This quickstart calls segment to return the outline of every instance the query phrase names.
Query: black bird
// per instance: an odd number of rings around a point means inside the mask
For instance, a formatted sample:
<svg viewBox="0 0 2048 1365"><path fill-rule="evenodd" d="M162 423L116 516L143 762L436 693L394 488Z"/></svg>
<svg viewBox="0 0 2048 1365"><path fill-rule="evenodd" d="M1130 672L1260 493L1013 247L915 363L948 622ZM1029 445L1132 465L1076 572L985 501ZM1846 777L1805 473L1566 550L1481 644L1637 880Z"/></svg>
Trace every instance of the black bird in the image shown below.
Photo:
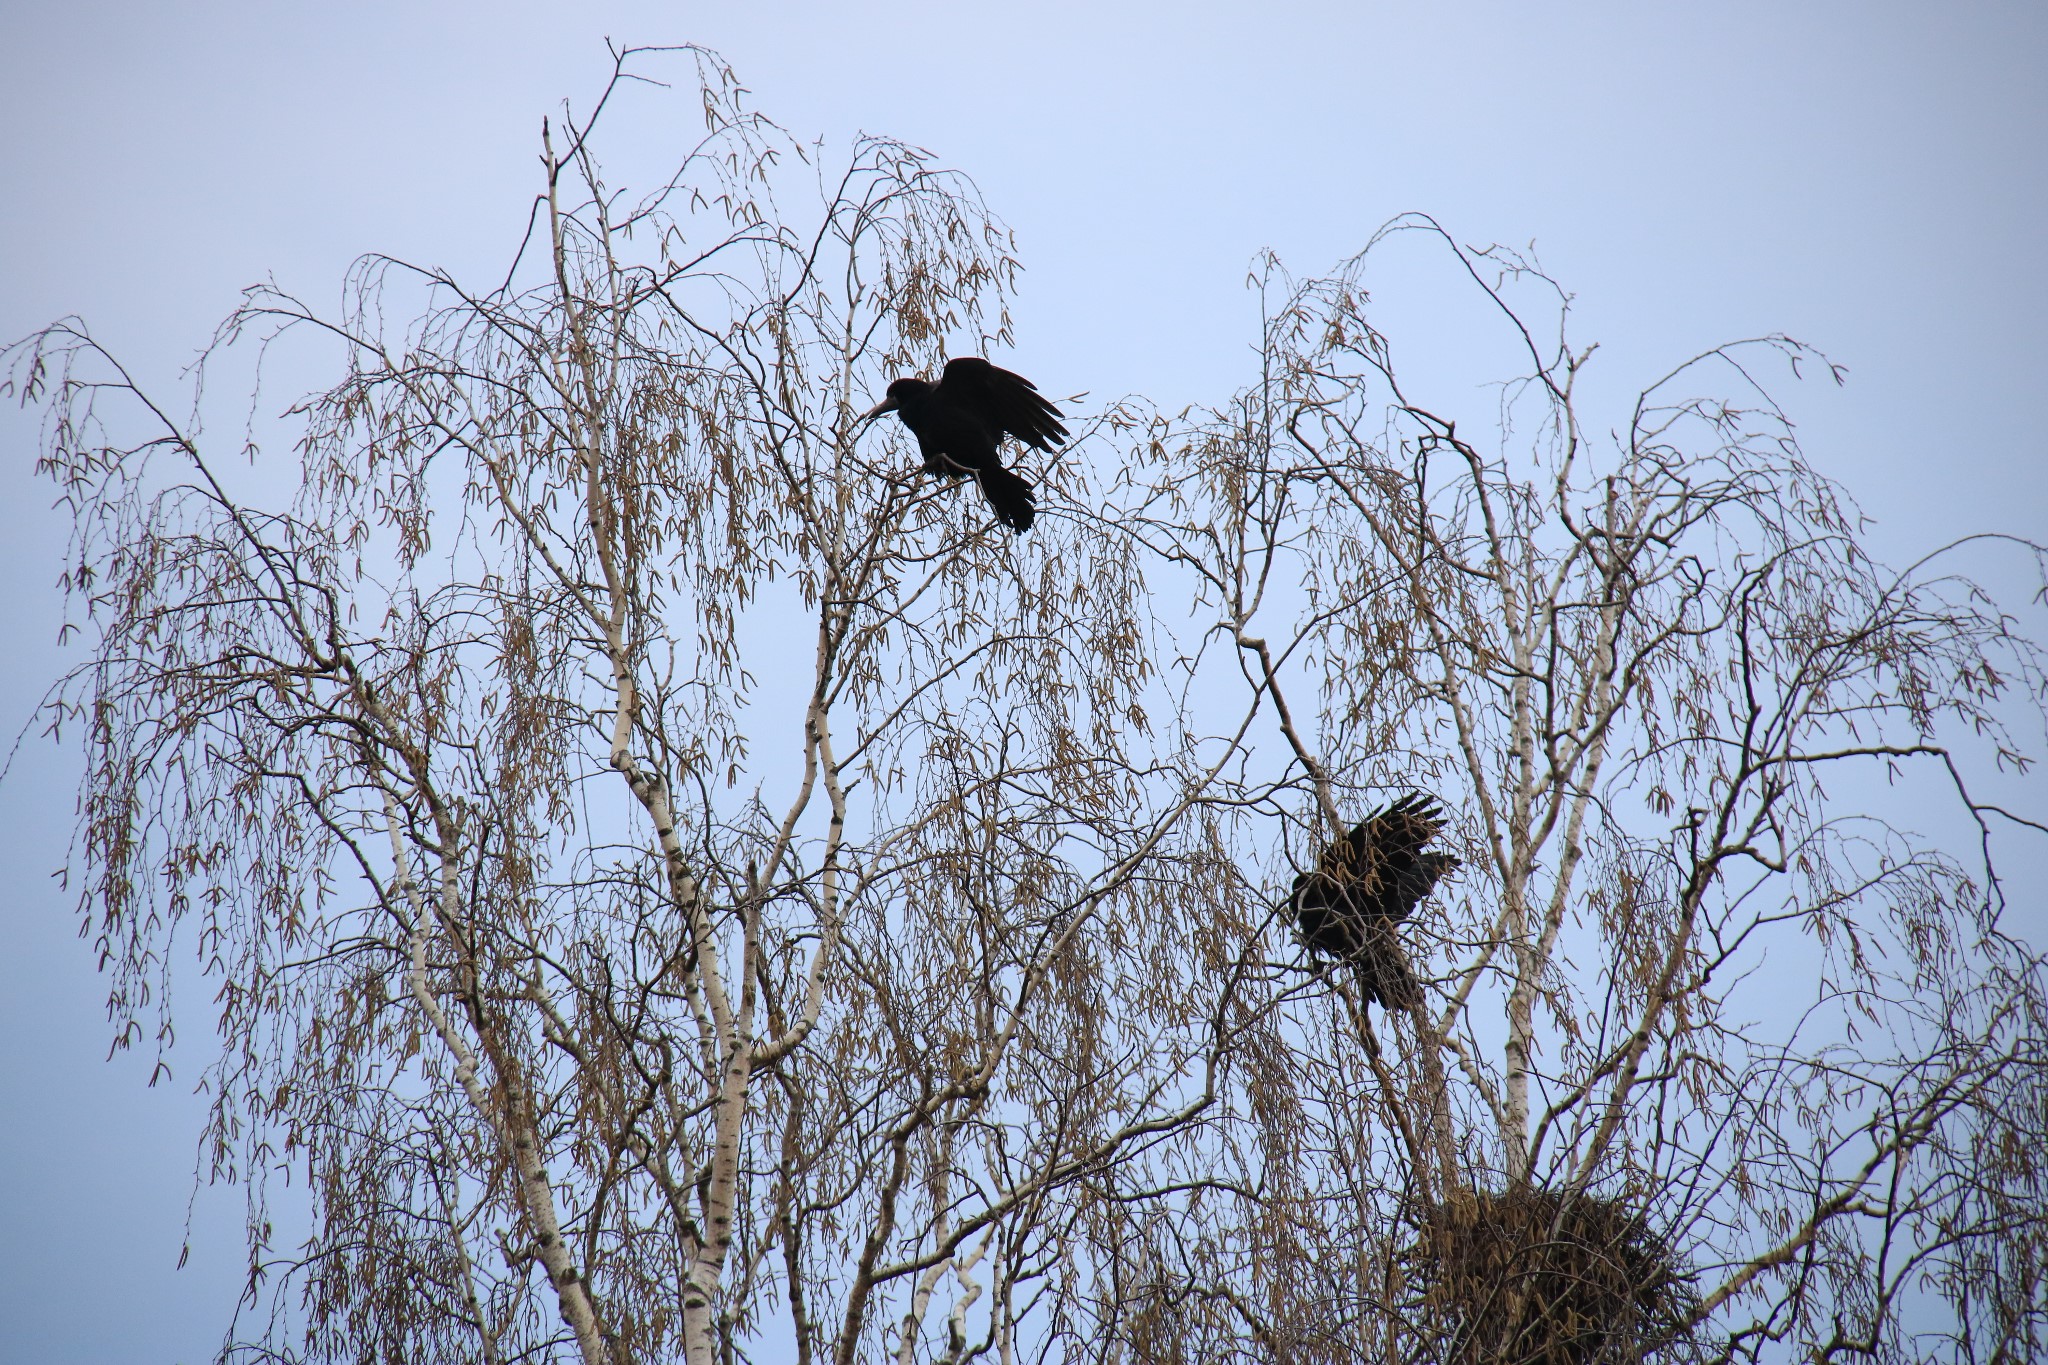
<svg viewBox="0 0 2048 1365"><path fill-rule="evenodd" d="M1420 989L1399 948L1394 929L1459 861L1446 853L1421 851L1443 828L1443 816L1433 798L1413 793L1369 816L1327 848L1314 869L1296 875L1289 900L1303 941L1313 950L1351 963L1356 971L1362 997L1395 1010L1421 1003Z"/></svg>
<svg viewBox="0 0 2048 1365"><path fill-rule="evenodd" d="M889 385L886 398L863 416L863 424L893 410L918 439L926 471L958 478L974 476L998 518L1018 533L1029 529L1036 509L1032 484L1001 464L998 449L1005 432L1040 450L1050 451L1068 438L1058 409L1039 394L1032 382L976 356L949 360L937 385L918 378L899 378Z"/></svg>

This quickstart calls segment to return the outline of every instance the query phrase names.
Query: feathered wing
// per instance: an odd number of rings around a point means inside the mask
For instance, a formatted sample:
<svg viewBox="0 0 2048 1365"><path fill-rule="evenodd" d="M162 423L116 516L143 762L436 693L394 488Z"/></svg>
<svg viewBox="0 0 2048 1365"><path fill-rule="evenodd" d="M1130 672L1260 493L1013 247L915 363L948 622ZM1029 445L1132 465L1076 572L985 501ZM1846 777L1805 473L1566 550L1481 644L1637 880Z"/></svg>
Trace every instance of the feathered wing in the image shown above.
<svg viewBox="0 0 2048 1365"><path fill-rule="evenodd" d="M1068 434L1058 409L1038 392L1029 380L978 357L958 357L947 362L936 390L940 398L979 415L993 431L1009 434L1038 449L1049 451L1066 441Z"/></svg>
<svg viewBox="0 0 2048 1365"><path fill-rule="evenodd" d="M1417 857L1391 875L1383 892L1388 919L1399 921L1407 918L1421 901L1430 894L1441 877L1458 865L1459 859L1443 853L1426 853Z"/></svg>
<svg viewBox="0 0 2048 1365"><path fill-rule="evenodd" d="M1369 896L1375 881L1368 826L1362 823L1350 832L1333 841L1318 859L1316 875L1325 880L1331 887L1363 892Z"/></svg>
<svg viewBox="0 0 2048 1365"><path fill-rule="evenodd" d="M1419 793L1411 793L1368 817L1358 827L1383 862L1390 863L1414 858L1443 828L1444 820L1440 809L1432 798Z"/></svg>
<svg viewBox="0 0 2048 1365"><path fill-rule="evenodd" d="M1413 792L1360 822L1348 840L1360 850L1354 857L1363 865L1360 882L1374 913L1396 920L1405 919L1445 872L1458 864L1450 855L1422 852L1423 847L1438 835L1444 826L1443 814L1432 798Z"/></svg>

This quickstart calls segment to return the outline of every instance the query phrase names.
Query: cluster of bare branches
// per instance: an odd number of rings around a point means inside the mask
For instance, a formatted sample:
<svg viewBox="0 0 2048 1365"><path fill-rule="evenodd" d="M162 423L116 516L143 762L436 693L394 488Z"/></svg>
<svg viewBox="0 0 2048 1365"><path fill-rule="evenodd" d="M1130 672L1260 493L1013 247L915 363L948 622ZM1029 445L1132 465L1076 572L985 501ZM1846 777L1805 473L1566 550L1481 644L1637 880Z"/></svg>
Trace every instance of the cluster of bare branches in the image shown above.
<svg viewBox="0 0 2048 1365"><path fill-rule="evenodd" d="M1399 1067L1365 1037L1369 1079L1338 1054L1274 1069L1298 1131L1323 1134L1284 1239L1266 1242L1275 1208L1213 1222L1208 1277L1237 1277L1249 1335L1280 1341L1303 1328L1290 1260L1334 1272L1337 1246L1374 1270L1329 1297L1346 1322L1343 1350L1392 1359L1836 1358L2022 1359L2041 1349L2042 1178L2032 1156L2048 1114L2041 958L2001 933L1990 835L2039 828L1972 794L1958 735L1983 759L2024 769L2044 712L2040 645L1938 555L1899 575L1868 558L1847 497L1807 463L1761 375L1772 360L1835 371L1806 347L1780 336L1709 350L1644 390L1613 440L1588 437L1575 390L1589 355L1566 341L1567 297L1520 255L1462 248L1429 219L1397 219L1336 276L1293 285L1271 272L1262 382L1133 469L1127 528L1187 581L1245 689L1268 693L1304 793L1292 809L1311 848L1371 791L1425 784L1464 814L1461 885L1406 935L1431 990L1399 1030ZM1486 303L1526 365L1502 378L1482 437L1411 395L1370 315L1369 272L1382 255L1418 240ZM1569 1231L1591 1207L1638 1242L1645 1278L1668 1291L1615 1340L1529 1337L1530 1304L1482 1308L1472 1296L1561 1298L1552 1279L1588 1251ZM1855 791L1899 780L1951 800L1984 834L1966 858L1885 822ZM1499 1276L1446 1296L1444 1244L1470 1245L1475 1219L1519 1249ZM1523 1236L1502 1208L1557 1210L1542 1236ZM1291 1038L1341 1031L1320 1001ZM2016 545L2037 575L2040 547Z"/></svg>
<svg viewBox="0 0 2048 1365"><path fill-rule="evenodd" d="M209 1171L257 1190L235 1359L1008 1361L2025 1358L2042 1347L2048 1073L2041 960L2001 934L1987 852L1960 859L1873 816L1852 783L1924 771L1984 828L2009 818L1972 796L1955 733L2022 764L2045 705L2039 647L1965 579L1872 563L1845 497L1804 461L1756 366L1824 362L1783 337L1711 351L1649 388L1612 441L1582 431L1563 300L1528 263L1402 219L1333 279L1270 285L1261 379L1214 412L1169 419L1112 404L1043 470L1039 523L1020 539L853 419L894 376L1007 341L1012 243L968 181L905 144L867 138L838 158L757 116L709 55L625 52L596 111L551 131L525 242L496 286L367 257L335 317L265 287L223 326L214 355L305 346L342 374L286 413L299 470L282 507L71 322L11 349L9 385L50 412L43 460L76 532L65 584L89 648L48 711L89 753L73 865L127 1042L168 1034L165 987L181 935L220 990ZM1414 1008L1377 1013L1291 936L1280 888L1376 794L1417 788L1453 810L1463 871L1402 934L1424 988ZM1425 235L1524 349L1481 441L1404 390L1364 285L1379 253ZM657 60L694 62L708 131L671 178L640 198L606 183L592 135ZM279 1239L263 1192L303 1172L306 1232Z"/></svg>

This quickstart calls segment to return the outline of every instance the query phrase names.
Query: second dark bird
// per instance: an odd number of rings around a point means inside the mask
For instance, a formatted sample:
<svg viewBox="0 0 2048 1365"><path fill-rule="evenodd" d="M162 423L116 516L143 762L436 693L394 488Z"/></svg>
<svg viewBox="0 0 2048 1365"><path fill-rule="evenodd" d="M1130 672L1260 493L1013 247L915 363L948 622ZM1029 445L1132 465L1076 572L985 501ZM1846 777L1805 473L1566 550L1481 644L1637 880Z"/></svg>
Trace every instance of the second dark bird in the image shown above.
<svg viewBox="0 0 2048 1365"><path fill-rule="evenodd" d="M1295 876L1289 902L1303 940L1311 949L1353 965L1363 1000L1402 1010L1421 1002L1420 988L1397 941L1394 925L1407 918L1446 872L1457 866L1458 860L1447 854L1422 850L1443 828L1443 814L1432 798L1413 793L1369 816L1327 848L1314 868Z"/></svg>
<svg viewBox="0 0 2048 1365"><path fill-rule="evenodd" d="M974 476L999 520L1017 532L1028 530L1036 511L1033 485L1001 463L998 446L1006 433L1040 450L1050 451L1068 439L1059 410L1039 394L1032 382L976 356L950 359L936 385L920 378L899 378L889 385L886 398L863 416L863 424L893 410L918 440L926 471L958 478Z"/></svg>

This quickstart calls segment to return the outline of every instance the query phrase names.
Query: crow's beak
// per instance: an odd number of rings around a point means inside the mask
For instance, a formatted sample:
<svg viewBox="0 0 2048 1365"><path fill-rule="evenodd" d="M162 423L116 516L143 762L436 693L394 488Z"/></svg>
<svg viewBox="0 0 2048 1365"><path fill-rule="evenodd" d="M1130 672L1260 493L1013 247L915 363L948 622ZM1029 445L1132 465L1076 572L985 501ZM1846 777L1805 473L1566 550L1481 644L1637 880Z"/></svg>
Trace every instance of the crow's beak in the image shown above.
<svg viewBox="0 0 2048 1365"><path fill-rule="evenodd" d="M892 397L885 399L867 412L859 420L859 424L864 425L889 412L895 411L898 407L897 400Z"/></svg>

